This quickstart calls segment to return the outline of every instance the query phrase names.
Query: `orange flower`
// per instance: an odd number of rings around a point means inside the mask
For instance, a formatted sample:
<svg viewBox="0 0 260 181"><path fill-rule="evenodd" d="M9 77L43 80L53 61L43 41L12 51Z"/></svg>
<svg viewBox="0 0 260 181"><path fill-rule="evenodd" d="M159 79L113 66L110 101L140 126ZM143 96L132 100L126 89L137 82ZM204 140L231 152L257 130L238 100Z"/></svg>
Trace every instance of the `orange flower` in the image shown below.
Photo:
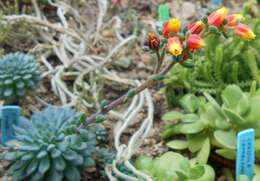
<svg viewBox="0 0 260 181"><path fill-rule="evenodd" d="M251 40L255 38L256 36L249 26L248 26L244 24L240 23L236 26L235 33L236 35L245 40Z"/></svg>
<svg viewBox="0 0 260 181"><path fill-rule="evenodd" d="M243 16L240 14L234 14L230 15L226 17L227 21L227 25L226 26L227 28L231 28L231 29L235 28L238 22L243 19Z"/></svg>
<svg viewBox="0 0 260 181"><path fill-rule="evenodd" d="M177 19L173 18L171 19L164 24L163 28L162 33L165 38L168 38L169 37L171 33L177 33L179 32L181 27L181 22Z"/></svg>
<svg viewBox="0 0 260 181"><path fill-rule="evenodd" d="M191 34L198 34L205 28L205 24L201 21L196 21L198 22L190 23L192 24L188 25L188 29Z"/></svg>
<svg viewBox="0 0 260 181"><path fill-rule="evenodd" d="M176 56L176 57L182 54L183 49L182 46L181 42L179 38L180 37L174 36L176 37L172 37L168 39L167 48L168 52L174 56Z"/></svg>
<svg viewBox="0 0 260 181"><path fill-rule="evenodd" d="M225 7L223 7L221 8L216 11L212 13L208 16L208 25L210 26L214 26L218 28L220 28L224 21L226 16L227 16L228 12L228 9Z"/></svg>
<svg viewBox="0 0 260 181"><path fill-rule="evenodd" d="M150 32L148 35L148 44L150 49L157 50L160 48L160 39L156 36L154 32Z"/></svg>
<svg viewBox="0 0 260 181"><path fill-rule="evenodd" d="M189 36L187 40L187 47L188 49L193 51L201 48L205 46L205 43L203 39L199 36L195 34L193 34Z"/></svg>

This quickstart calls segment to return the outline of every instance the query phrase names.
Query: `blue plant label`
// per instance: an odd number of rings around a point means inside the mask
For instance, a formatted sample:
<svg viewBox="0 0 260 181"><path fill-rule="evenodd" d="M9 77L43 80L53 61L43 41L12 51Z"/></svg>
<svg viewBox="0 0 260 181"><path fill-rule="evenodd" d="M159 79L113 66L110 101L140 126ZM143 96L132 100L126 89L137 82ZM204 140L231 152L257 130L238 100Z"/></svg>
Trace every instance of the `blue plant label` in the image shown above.
<svg viewBox="0 0 260 181"><path fill-rule="evenodd" d="M14 130L13 126L15 125L17 126L19 125L20 113L20 107L18 106L5 106L0 108L1 114L1 126L2 140L2 144L4 144L9 141L13 139L14 137Z"/></svg>
<svg viewBox="0 0 260 181"><path fill-rule="evenodd" d="M170 14L169 10L170 10L169 6L166 4L161 4L163 5L159 5L158 10L159 21L162 23L163 23L168 20L170 19Z"/></svg>
<svg viewBox="0 0 260 181"><path fill-rule="evenodd" d="M222 0L211 0L211 3L216 6L220 6L222 4Z"/></svg>
<svg viewBox="0 0 260 181"><path fill-rule="evenodd" d="M254 174L255 158L254 145L255 137L255 133L254 129L248 129L238 133L237 138L237 146L236 165L236 178L237 180L240 175L245 175L249 177L250 179L252 178Z"/></svg>

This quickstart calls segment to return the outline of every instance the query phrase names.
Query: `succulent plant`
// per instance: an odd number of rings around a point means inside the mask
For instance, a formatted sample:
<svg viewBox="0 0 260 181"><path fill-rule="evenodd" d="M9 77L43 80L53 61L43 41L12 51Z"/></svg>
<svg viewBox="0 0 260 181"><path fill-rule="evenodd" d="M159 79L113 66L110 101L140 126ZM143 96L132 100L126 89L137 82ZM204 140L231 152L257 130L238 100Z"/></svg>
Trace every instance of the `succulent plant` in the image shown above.
<svg viewBox="0 0 260 181"><path fill-rule="evenodd" d="M213 169L211 166L204 164L192 164L191 161L181 155L181 154L173 152L167 152L162 155L153 159L145 156L141 156L137 158L136 163L136 167L141 171L151 176L152 176L153 180L156 181L170 181L174 180L187 181L213 181L215 178L215 174Z"/></svg>
<svg viewBox="0 0 260 181"><path fill-rule="evenodd" d="M38 84L41 78L39 67L33 56L22 53L11 53L7 55L6 55L0 59L0 99L5 100L10 100L22 97L30 90L35 89Z"/></svg>
<svg viewBox="0 0 260 181"><path fill-rule="evenodd" d="M96 124L94 125L90 125L88 129L93 132L96 136L97 141L100 143L105 142L107 139L107 131L105 127L100 124Z"/></svg>
<svg viewBox="0 0 260 181"><path fill-rule="evenodd" d="M12 151L2 153L2 159L10 161L11 165L9 172L13 176L13 180L26 180L30 181L37 180L60 181L58 180L79 181L80 179L80 172L84 169L95 165L95 161L92 157L94 153L96 144L96 138L94 134L86 129L76 129L83 119L84 118L83 114L74 112L74 111L68 108L50 107L41 112L34 113L32 117L30 126L26 128L15 127L16 141L8 144Z"/></svg>
<svg viewBox="0 0 260 181"><path fill-rule="evenodd" d="M242 41L237 37L232 37L224 38L221 36L214 34L207 36L206 40L208 46L205 47L205 53L194 56L193 59L189 59L185 62L193 66L190 67L178 65L171 69L164 81L166 86L165 91L168 102L171 106L175 105L179 95L185 93L201 93L206 92L212 95L219 96L222 90L226 88L229 85L235 84L242 88L243 90L248 91L253 80L257 80L258 86L260 83L260 67L259 65L260 55L258 51L260 47L260 22L259 18L254 18L245 18L245 22L251 25L256 35L256 39L250 42Z"/></svg>
<svg viewBox="0 0 260 181"><path fill-rule="evenodd" d="M106 177L105 171L103 170L105 170L105 166L108 164L112 164L112 162L115 158L116 154L115 151L105 148L101 148L96 151L96 166L101 176L104 178Z"/></svg>
<svg viewBox="0 0 260 181"><path fill-rule="evenodd" d="M212 97L209 94L205 93L205 97L197 97L192 94L188 94L181 99L181 104L184 109L183 112L172 111L165 114L163 118L167 123L167 126L161 136L165 139L172 137L170 136L179 135L183 135L187 138L169 141L167 144L170 148L177 150L183 150L187 149L193 153L196 153L197 157L196 158L199 163L206 163L212 147L217 154L227 159L235 159L236 151L236 135L238 132L248 128L260 129L259 121L260 117L259 106L260 108L260 88L257 92L254 88L255 84L252 85L251 92L243 92L237 85L231 85L221 92L222 104L220 104ZM256 157L260 159L260 134L256 131L256 136L255 145Z"/></svg>
<svg viewBox="0 0 260 181"><path fill-rule="evenodd" d="M260 180L260 175L256 175L251 179L249 178L245 175L240 175L237 180L240 181L256 181Z"/></svg>

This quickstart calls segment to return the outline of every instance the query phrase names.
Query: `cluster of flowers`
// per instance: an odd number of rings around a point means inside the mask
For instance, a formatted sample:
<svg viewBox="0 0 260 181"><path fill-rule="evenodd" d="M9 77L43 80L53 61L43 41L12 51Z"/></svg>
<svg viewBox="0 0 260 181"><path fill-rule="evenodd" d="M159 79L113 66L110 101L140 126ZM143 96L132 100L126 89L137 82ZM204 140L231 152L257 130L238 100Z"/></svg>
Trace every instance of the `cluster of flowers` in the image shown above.
<svg viewBox="0 0 260 181"><path fill-rule="evenodd" d="M197 51L199 49L205 46L205 41L204 43L203 35L209 27L219 30L229 29L233 29L236 35L245 40L251 40L255 38L255 34L250 28L250 27L239 22L243 19L243 16L239 14L228 15L228 10L225 6L211 13L207 18L205 22L201 20L190 24L187 27L188 36L179 36L183 33L180 32L181 28L181 22L177 19L173 18L166 22L163 26L162 33L163 37L167 39L167 51L172 55L176 57L185 54L186 51L191 52ZM160 48L160 43L161 43L160 39L154 32L150 32L148 38L148 42L149 48L158 51Z"/></svg>

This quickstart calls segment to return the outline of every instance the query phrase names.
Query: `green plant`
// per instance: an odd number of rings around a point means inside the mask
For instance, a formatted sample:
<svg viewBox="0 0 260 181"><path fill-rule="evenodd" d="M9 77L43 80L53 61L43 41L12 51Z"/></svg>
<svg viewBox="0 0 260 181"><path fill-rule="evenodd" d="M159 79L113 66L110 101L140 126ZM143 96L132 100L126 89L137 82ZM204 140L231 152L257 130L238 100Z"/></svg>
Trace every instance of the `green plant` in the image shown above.
<svg viewBox="0 0 260 181"><path fill-rule="evenodd" d="M108 137L107 131L105 127L99 124L93 124L95 125L90 125L88 129L93 132L96 136L97 141L100 143L106 142L107 140L107 135Z"/></svg>
<svg viewBox="0 0 260 181"><path fill-rule="evenodd" d="M240 177L239 175L238 181L256 181L260 180L260 175L257 175L253 177L253 179L248 178L246 175L241 175Z"/></svg>
<svg viewBox="0 0 260 181"><path fill-rule="evenodd" d="M197 154L196 160L200 163L206 163L211 150L213 147L216 154L220 155L227 159L235 159L236 149L236 134L240 131L249 128L253 128L256 130L260 129L259 121L260 117L259 107L260 105L260 89L255 91L256 84L252 84L251 92L243 92L237 85L231 85L222 91L221 97L223 102L222 104L218 104L216 100L208 94L204 93L205 97L197 97L192 94L188 94L183 97L180 102L183 108L183 112L172 111L165 114L162 119L168 123L165 129L162 133L162 138L166 139L176 135L185 135L184 139L176 139L167 143L170 148L178 150L183 150L187 149L193 153ZM256 131L256 144L255 148L257 157L260 158L260 134Z"/></svg>
<svg viewBox="0 0 260 181"><path fill-rule="evenodd" d="M39 67L36 61L33 56L21 53L13 53L6 55L0 59L0 99L5 100L15 100L15 99L23 97L28 91L33 89L37 87L41 78Z"/></svg>
<svg viewBox="0 0 260 181"><path fill-rule="evenodd" d="M86 168L94 166L95 162L92 156L94 154L96 143L95 134L87 129L81 129L77 128L84 119L84 114L74 112L74 111L68 108L62 108L50 107L39 113L34 113L31 119L31 124L28 128L15 127L16 141L17 142L8 144L11 150L8 152L3 153L2 158L5 160L9 160L11 164L9 171L13 178L13 180L46 180L50 181L54 180L56 181L63 180L80 181L80 172Z"/></svg>
<svg viewBox="0 0 260 181"><path fill-rule="evenodd" d="M112 164L112 162L114 159L116 155L115 151L109 149L103 148L96 150L96 158L97 168L99 171L102 177L106 177L105 171L104 171L106 164Z"/></svg>
<svg viewBox="0 0 260 181"><path fill-rule="evenodd" d="M260 48L260 22L259 18L250 18L245 15L244 21L251 26L256 35L256 39L252 41L243 41L239 38L231 35L232 31L228 31L222 30L222 33L210 33L205 39L207 45L203 54L197 54L191 59L187 60L187 63L189 63L190 67L178 65L173 68L168 74L164 82L166 86L165 90L169 104L174 106L176 98L184 93L201 93L206 92L218 96L225 87L232 84L236 84L244 90L249 90L251 84L253 80L257 80L257 84L260 84L260 54L258 51Z"/></svg>
<svg viewBox="0 0 260 181"><path fill-rule="evenodd" d="M148 174L152 177L154 181L208 181L212 181L215 179L215 175L214 171L209 165L201 164L191 164L189 160L180 154L173 152L167 152L162 155L154 159L144 156L140 156L136 161L136 165L137 169Z"/></svg>

